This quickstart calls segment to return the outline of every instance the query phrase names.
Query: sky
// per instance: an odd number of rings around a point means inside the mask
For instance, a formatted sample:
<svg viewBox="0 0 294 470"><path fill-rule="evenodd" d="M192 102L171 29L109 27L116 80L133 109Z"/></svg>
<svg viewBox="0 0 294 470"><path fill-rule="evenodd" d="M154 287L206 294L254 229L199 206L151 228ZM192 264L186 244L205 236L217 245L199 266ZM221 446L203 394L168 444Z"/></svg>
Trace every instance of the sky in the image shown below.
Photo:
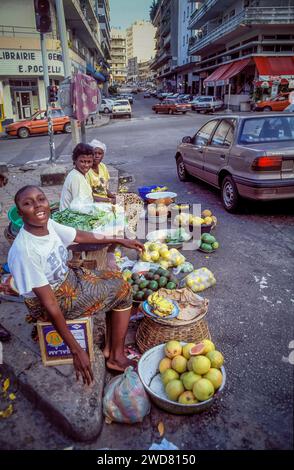
<svg viewBox="0 0 294 470"><path fill-rule="evenodd" d="M128 27L136 20L150 20L149 15L149 10L152 0L110 0L110 15L111 27L120 27L125 30Z"/></svg>

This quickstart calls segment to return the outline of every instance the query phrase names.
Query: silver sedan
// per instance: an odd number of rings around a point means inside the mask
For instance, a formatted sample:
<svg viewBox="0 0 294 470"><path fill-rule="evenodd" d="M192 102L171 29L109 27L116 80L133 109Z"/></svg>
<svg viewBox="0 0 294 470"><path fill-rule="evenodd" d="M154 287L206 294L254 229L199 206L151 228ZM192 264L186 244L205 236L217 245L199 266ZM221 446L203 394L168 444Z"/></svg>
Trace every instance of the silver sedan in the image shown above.
<svg viewBox="0 0 294 470"><path fill-rule="evenodd" d="M176 152L176 161L178 174L180 181L186 181L191 175L221 189L222 202L227 211L234 212L237 208L242 197L257 200L272 200L294 198L294 117L286 113L268 113L261 116L253 113L238 115L219 115L202 126L192 137L188 136L184 137Z"/></svg>

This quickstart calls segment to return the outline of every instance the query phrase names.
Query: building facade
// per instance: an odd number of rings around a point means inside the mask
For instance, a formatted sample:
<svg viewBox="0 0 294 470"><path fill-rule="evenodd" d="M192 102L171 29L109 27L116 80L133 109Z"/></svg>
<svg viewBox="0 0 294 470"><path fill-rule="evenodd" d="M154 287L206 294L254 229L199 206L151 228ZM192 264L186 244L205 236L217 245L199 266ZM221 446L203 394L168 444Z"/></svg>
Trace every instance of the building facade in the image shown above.
<svg viewBox="0 0 294 470"><path fill-rule="evenodd" d="M153 6L150 15L151 20L156 30L155 36L156 44L156 53L151 67L154 72L157 86L168 91L177 91L177 74L175 70L178 64L179 45L178 40L178 26L179 8L180 0L158 0Z"/></svg>
<svg viewBox="0 0 294 470"><path fill-rule="evenodd" d="M118 84L125 83L127 78L127 73L126 50L126 35L125 31L118 29L112 28L111 31L111 72L113 84Z"/></svg>
<svg viewBox="0 0 294 470"><path fill-rule="evenodd" d="M126 31L126 46L127 64L130 64L131 69L128 69L128 81L132 82L136 81L136 77L138 74L138 70L134 70L135 61L132 59L136 58L137 64L148 61L154 57L155 53L155 28L150 22L146 21L135 21Z"/></svg>
<svg viewBox="0 0 294 470"><path fill-rule="evenodd" d="M40 42L40 34L36 29L34 6L33 0L1 0L0 5L0 87L2 91L1 115L0 120L3 124L28 118L37 110L46 108L46 102ZM63 0L72 73L78 70L89 73L97 78L97 83L101 84L106 81L107 75L101 71L101 61L107 60L102 49L101 30L99 21L98 4L103 3L95 0L78 1L74 0ZM56 13L54 1L50 0L52 32L45 35L50 83L57 85L64 79L64 72L61 47L57 24ZM109 2L102 2L106 5ZM103 70L107 69L103 65Z"/></svg>
<svg viewBox="0 0 294 470"><path fill-rule="evenodd" d="M151 69L152 58L151 60L139 63L138 66L137 82L142 86L146 86L153 85L154 79L154 73Z"/></svg>
<svg viewBox="0 0 294 470"><path fill-rule="evenodd" d="M232 109L239 109L241 103L266 97L273 96L279 92L294 88L294 0L208 0L198 5L192 13L189 23L189 28L194 32L193 37L190 41L189 55L200 56L202 61L198 63L196 71L199 76L199 89L201 93L223 97Z"/></svg>

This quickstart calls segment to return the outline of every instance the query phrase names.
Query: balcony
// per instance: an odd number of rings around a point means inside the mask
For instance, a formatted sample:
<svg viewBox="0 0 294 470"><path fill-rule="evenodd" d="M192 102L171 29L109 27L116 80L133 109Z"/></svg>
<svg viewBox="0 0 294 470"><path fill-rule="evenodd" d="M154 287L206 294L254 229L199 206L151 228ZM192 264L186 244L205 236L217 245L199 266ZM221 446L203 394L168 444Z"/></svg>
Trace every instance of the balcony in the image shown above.
<svg viewBox="0 0 294 470"><path fill-rule="evenodd" d="M160 33L162 37L164 37L168 35L170 33L171 29L171 19L170 17L163 21L160 28Z"/></svg>
<svg viewBox="0 0 294 470"><path fill-rule="evenodd" d="M240 34L253 26L284 25L291 25L294 21L294 7L248 7L239 14L233 17L204 36L200 38L195 37L190 39L189 54L192 55L198 55L200 51L204 49L212 44L217 45L224 45L228 40L228 35L230 35L232 40L236 36L240 36Z"/></svg>
<svg viewBox="0 0 294 470"><path fill-rule="evenodd" d="M201 7L193 12L190 18L188 28L191 29L198 29L204 24L208 21L216 17L226 10L235 3L234 0L207 0Z"/></svg>
<svg viewBox="0 0 294 470"><path fill-rule="evenodd" d="M165 52L165 51L155 56L155 58L150 67L152 69L157 69L161 66L166 62L170 60L172 57L170 52Z"/></svg>

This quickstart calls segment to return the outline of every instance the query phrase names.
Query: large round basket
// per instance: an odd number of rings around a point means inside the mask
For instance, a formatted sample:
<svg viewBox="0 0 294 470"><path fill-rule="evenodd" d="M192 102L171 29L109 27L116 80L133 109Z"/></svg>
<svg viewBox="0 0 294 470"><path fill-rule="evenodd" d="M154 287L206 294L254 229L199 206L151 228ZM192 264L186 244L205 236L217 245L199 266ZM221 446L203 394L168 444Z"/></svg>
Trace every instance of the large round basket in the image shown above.
<svg viewBox="0 0 294 470"><path fill-rule="evenodd" d="M137 330L136 337L136 342L141 353L143 353L153 347L166 342L173 340L198 343L205 339L211 339L211 337L207 322L201 317L188 322L182 322L176 323L176 320L164 321L160 322L147 317L143 318Z"/></svg>

